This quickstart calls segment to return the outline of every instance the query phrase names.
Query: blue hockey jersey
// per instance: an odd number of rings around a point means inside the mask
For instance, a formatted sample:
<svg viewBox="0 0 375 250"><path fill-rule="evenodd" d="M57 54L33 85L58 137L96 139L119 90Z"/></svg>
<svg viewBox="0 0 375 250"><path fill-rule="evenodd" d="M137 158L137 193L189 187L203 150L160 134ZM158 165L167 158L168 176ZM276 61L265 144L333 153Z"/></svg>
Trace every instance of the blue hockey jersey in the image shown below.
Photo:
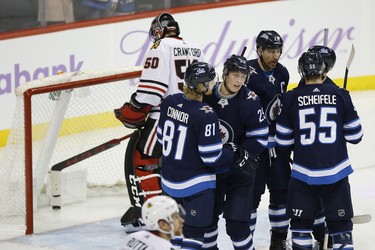
<svg viewBox="0 0 375 250"><path fill-rule="evenodd" d="M247 87L251 90L255 92L259 97L269 125L269 143L268 147L270 148L275 146L275 139L274 137L276 132L275 125L275 121L269 118L272 111L273 105L275 98L281 99L282 94L286 92L289 81L289 73L287 69L281 64L277 63L276 67L272 71L268 72L263 71L258 62L256 58L248 61L248 65L250 66L250 77L247 83Z"/></svg>
<svg viewBox="0 0 375 250"><path fill-rule="evenodd" d="M205 103L188 99L182 94L175 94L167 97L161 104L161 111L157 131L158 140L162 145L162 165L161 172L162 178L161 182L163 191L169 195L177 198L190 196L204 190L216 187L216 175L215 173L218 168L230 167L233 161L234 155L232 151L223 148L219 128L219 121L217 115L213 109Z"/></svg>
<svg viewBox="0 0 375 250"><path fill-rule="evenodd" d="M360 142L363 136L363 132L359 117L350 97L349 92L332 84L311 84L298 87L284 94L281 113L277 119L276 129L277 129L276 141L279 146L292 147L294 152L292 171L291 176L310 185L332 184L344 178L353 172L347 151L346 142L355 144Z"/></svg>
<svg viewBox="0 0 375 250"><path fill-rule="evenodd" d="M268 125L265 119L263 110L261 105L260 100L256 94L248 89L246 86L243 86L237 94L230 98L221 97L218 92L219 84L213 90L213 94L209 96L204 96L204 101L208 103L216 112L220 121L220 132L223 143L229 142L233 142L246 150L251 154L256 155L260 154L267 147L268 141Z"/></svg>

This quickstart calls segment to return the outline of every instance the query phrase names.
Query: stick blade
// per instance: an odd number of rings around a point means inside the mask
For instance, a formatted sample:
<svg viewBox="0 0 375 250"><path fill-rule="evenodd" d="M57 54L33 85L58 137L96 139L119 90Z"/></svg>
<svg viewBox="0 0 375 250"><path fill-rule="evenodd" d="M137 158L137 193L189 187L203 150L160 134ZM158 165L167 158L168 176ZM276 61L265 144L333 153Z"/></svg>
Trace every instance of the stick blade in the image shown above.
<svg viewBox="0 0 375 250"><path fill-rule="evenodd" d="M369 222L373 219L372 218L371 214L363 214L361 215L355 215L352 219L353 224L364 224Z"/></svg>
<svg viewBox="0 0 375 250"><path fill-rule="evenodd" d="M347 63L346 69L349 70L351 64L353 60L355 53L355 48L353 43L352 46L351 50Z"/></svg>

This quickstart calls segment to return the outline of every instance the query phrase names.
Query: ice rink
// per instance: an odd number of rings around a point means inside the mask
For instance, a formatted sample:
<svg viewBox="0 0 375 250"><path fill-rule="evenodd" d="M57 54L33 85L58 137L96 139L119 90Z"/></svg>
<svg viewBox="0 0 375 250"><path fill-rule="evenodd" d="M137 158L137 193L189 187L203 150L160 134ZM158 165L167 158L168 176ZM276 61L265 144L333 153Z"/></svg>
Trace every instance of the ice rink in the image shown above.
<svg viewBox="0 0 375 250"><path fill-rule="evenodd" d="M12 235L0 235L0 249L4 250L37 249L88 249L92 250L101 249L122 249L122 241L125 235L123 228L120 224L120 218L129 206L128 196L119 196L115 197L103 197L91 198L83 203L64 206L61 210L55 211L48 207L40 208L35 214L35 235L12 238ZM375 104L375 91L357 91L351 93L355 105L361 118L365 133L363 141L358 145L350 146L349 151L353 167L355 171L350 177L355 214L368 214L375 215L375 190L374 186L375 174L375 161L372 153L372 142L375 137L375 118L373 108ZM258 220L254 242L256 250L266 250L269 246L269 224L267 215L268 197L267 193L263 196L258 215ZM375 223L373 219L370 223L354 225L353 235L355 250L367 250L372 248L375 237ZM225 225L222 219L220 223L219 244L220 249L227 250L233 249L230 241L225 232Z"/></svg>

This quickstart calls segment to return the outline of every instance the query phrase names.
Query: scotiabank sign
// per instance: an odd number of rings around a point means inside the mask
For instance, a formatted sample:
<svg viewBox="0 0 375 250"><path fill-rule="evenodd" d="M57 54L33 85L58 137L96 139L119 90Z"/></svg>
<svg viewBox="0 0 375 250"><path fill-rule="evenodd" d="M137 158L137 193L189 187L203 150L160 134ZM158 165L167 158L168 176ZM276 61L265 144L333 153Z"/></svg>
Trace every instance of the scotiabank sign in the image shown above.
<svg viewBox="0 0 375 250"><path fill-rule="evenodd" d="M289 0L245 5L173 14L181 29L181 36L187 40L200 44L207 59L220 73L224 62L231 54L240 54L245 46L248 47L245 54L246 58L256 58L255 47L255 38L262 29L272 29L276 31L283 37L284 45L282 57L280 62L286 66L290 73L290 82L296 82L300 79L297 70L297 63L299 56L311 46L317 44L323 44L324 36L324 28L329 28L328 45L336 51L337 59L335 67L330 73L331 78L342 78L346 63L352 44L358 44L356 54L362 60L354 61L351 68L351 76L374 75L375 62L370 55L375 55L374 46L370 43L375 39L374 34L363 27L361 16L357 13L371 17L366 23L375 23L374 10L370 0L348 1L344 6L339 0L325 1L295 1ZM140 66L147 51L151 46L151 42L148 37L148 31L152 17L142 19L77 29L0 41L0 105L8 107L0 112L0 130L9 129L12 120L15 103L15 88L28 81L53 75L60 71L71 72L125 66ZM330 14L326 15L320 6L330 10ZM334 12L340 4L340 11ZM346 13L343 19L341 13Z"/></svg>

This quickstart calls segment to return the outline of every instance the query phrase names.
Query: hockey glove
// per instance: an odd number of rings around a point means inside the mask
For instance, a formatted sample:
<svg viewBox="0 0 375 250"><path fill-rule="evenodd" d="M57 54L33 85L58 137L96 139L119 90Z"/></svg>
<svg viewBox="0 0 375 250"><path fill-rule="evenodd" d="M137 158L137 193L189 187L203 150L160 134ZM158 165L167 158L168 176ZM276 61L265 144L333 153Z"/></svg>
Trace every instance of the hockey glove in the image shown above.
<svg viewBox="0 0 375 250"><path fill-rule="evenodd" d="M135 129L143 127L145 124L146 119L148 114L152 107L152 106L148 104L144 104L140 103L135 99L136 93L132 94L130 102L126 102L123 106L117 109L114 109L114 113L117 119L121 121L127 128Z"/></svg>
<svg viewBox="0 0 375 250"><path fill-rule="evenodd" d="M228 142L223 145L223 147L233 151L235 156L232 165L233 168L237 168L239 169L246 174L251 175L252 175L254 171L258 168L259 164L259 157L251 155L245 150L241 148L236 146L233 142Z"/></svg>

